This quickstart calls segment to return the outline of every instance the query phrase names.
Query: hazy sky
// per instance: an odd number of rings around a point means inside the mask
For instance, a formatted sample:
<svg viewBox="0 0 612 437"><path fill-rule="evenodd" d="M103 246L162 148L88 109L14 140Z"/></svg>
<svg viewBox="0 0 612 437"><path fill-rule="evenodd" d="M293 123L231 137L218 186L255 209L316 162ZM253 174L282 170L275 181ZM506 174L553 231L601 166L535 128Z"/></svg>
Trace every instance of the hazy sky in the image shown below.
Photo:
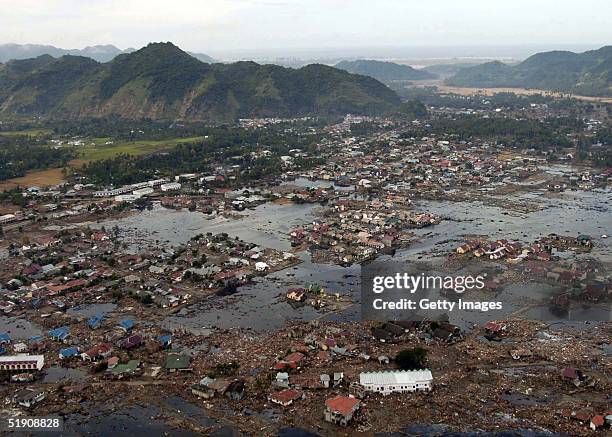
<svg viewBox="0 0 612 437"><path fill-rule="evenodd" d="M0 42L50 44L65 48L77 48L97 44L113 44L121 48L134 47L138 48L151 41L172 41L184 49L217 55L238 50L269 49L383 47L419 46L502 45L536 44L541 46L586 45L599 46L612 43L612 0L287 0L0 0Z"/></svg>

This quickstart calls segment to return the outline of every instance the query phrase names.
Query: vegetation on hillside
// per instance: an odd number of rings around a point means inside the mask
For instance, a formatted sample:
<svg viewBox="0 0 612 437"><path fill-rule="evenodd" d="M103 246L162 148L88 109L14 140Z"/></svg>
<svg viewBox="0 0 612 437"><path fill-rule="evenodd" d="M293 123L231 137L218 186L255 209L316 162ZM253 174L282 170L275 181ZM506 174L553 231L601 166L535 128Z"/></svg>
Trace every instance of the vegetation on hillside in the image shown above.
<svg viewBox="0 0 612 437"><path fill-rule="evenodd" d="M335 67L347 71L351 73L369 76L383 82L413 80L432 79L438 76L426 70L418 70L407 65L403 65L390 62L371 60L356 60L354 61L342 61L336 64Z"/></svg>
<svg viewBox="0 0 612 437"><path fill-rule="evenodd" d="M539 53L514 66L510 66L497 61L491 62L460 70L445 82L450 85L473 87L510 87L533 88L573 93L591 96L612 96L612 46L606 46L596 50L589 51L582 53L575 53L567 51L555 51Z"/></svg>
<svg viewBox="0 0 612 437"><path fill-rule="evenodd" d="M105 117L114 115L131 119L199 120L217 123L233 121L239 118L282 116L357 114L381 114L396 110L401 100L394 92L373 78L350 74L342 70L316 64L297 69L286 68L274 65L260 65L253 62L239 62L232 64L208 64L202 62L170 43L153 43L135 52L119 55L109 63L101 64L89 58L68 55L58 59L47 56L35 60L13 61L0 66L0 116L40 116L58 119L80 119L88 117Z"/></svg>

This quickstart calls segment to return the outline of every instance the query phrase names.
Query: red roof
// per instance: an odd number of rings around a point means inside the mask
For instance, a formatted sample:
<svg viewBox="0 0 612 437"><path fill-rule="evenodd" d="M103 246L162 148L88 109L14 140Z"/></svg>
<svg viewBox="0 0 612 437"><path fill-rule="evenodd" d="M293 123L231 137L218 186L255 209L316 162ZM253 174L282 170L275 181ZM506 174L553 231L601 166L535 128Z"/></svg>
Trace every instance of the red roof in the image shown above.
<svg viewBox="0 0 612 437"><path fill-rule="evenodd" d="M566 378L572 379L576 379L579 378L579 374L578 370L572 367L568 367L564 369L563 376Z"/></svg>
<svg viewBox="0 0 612 437"><path fill-rule="evenodd" d="M270 396L270 400L277 403L284 404L290 403L300 398L302 394L296 390L290 389L286 389L279 392L274 393Z"/></svg>
<svg viewBox="0 0 612 437"><path fill-rule="evenodd" d="M58 285L50 284L45 288L52 293L59 293L66 290L70 288L71 287L65 284L63 286L62 284Z"/></svg>
<svg viewBox="0 0 612 437"><path fill-rule="evenodd" d="M343 415L344 416L348 415L352 412L357 409L360 403L358 399L350 397L341 396L337 396L333 398L326 400L325 405L332 411Z"/></svg>
<svg viewBox="0 0 612 437"><path fill-rule="evenodd" d="M602 427L604 424L604 417L601 415L595 415L591 420L591 424L592 424L596 427Z"/></svg>
<svg viewBox="0 0 612 437"><path fill-rule="evenodd" d="M94 357L99 355L103 355L110 352L112 349L112 345L109 343L102 343L93 347L89 350L85 352L86 355L90 357Z"/></svg>
<svg viewBox="0 0 612 437"><path fill-rule="evenodd" d="M301 361L305 356L303 353L299 352L295 352L290 354L283 360L290 363L293 362L295 362L296 363Z"/></svg>

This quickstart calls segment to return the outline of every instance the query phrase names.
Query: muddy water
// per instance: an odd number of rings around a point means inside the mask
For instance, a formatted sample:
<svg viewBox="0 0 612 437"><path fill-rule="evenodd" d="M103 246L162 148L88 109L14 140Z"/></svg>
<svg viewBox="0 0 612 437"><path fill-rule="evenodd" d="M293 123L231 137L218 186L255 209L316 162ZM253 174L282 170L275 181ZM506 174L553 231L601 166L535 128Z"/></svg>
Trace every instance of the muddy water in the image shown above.
<svg viewBox="0 0 612 437"><path fill-rule="evenodd" d="M335 186L333 182L329 181L319 180L310 180L306 178L297 178L292 181L283 182L280 186L293 186L305 188L332 188L337 191L347 191L345 192L355 191L355 187L352 185L343 187L339 186Z"/></svg>
<svg viewBox="0 0 612 437"><path fill-rule="evenodd" d="M23 318L12 318L0 315L0 333L7 332L13 341L18 340L25 340L33 336L39 335L43 335L43 328Z"/></svg>
<svg viewBox="0 0 612 437"><path fill-rule="evenodd" d="M446 252L456 247L458 242L463 242L466 235L485 235L493 239L504 238L528 243L552 233L576 236L580 234L590 235L594 240L594 250L588 255L606 262L612 262L612 238L600 238L604 234L609 235L612 231L612 191L568 192L553 194L542 191L511 197L507 200L536 200L544 207L536 212L522 213L485 205L481 202L424 201L416 203L415 207L420 210L432 212L449 219L432 228L426 228L416 231L418 235L426 236L421 243L411 246L404 254L422 254L423 250L434 249Z"/></svg>
<svg viewBox="0 0 612 437"><path fill-rule="evenodd" d="M304 261L295 267L271 274L263 278L258 278L252 283L240 287L237 294L223 297L215 296L203 302L190 306L187 314L168 317L164 322L167 327L181 327L195 331L203 327L218 327L223 329L233 327L251 328L256 331L273 330L282 327L294 320L310 320L320 317L321 313L309 306L302 307L295 309L282 298L289 288L303 286L307 283L317 283L332 292L359 294L359 266L345 268L333 265L313 264L308 253L302 252L299 257Z"/></svg>
<svg viewBox="0 0 612 437"><path fill-rule="evenodd" d="M301 205L266 203L253 209L237 213L241 219L232 219L184 210L176 211L157 206L152 211L145 211L129 217L117 220L109 220L98 224L109 229L117 225L125 241L134 249L140 249L157 242L161 245L176 245L186 243L194 235L210 232L214 234L224 232L232 236L237 236L246 241L260 245L280 250L289 250L291 247L286 235L295 227L308 222L314 218L314 210L320 206L316 204L307 204Z"/></svg>
<svg viewBox="0 0 612 437"><path fill-rule="evenodd" d="M600 238L604 234L612 234L612 215L610 211L612 191L567 192L552 194L542 190L508 197L509 200L536 202L542 207L537 211L524 213L486 205L481 202L422 201L415 204L415 209L435 213L449 219L434 227L414 230L420 240L408 248L397 252L393 258L403 261L435 261L445 256L469 235L488 235L491 239L506 238L528 243L551 233L572 235L589 234L594 238L595 247L591 254L578 256L591 256L606 262L612 262L611 239ZM289 288L311 282L318 283L332 292L351 293L355 301L359 301L359 266L345 267L313 263L304 251L300 256L303 262L298 266L257 279L253 283L241 287L236 295L221 297L215 296L202 303L192 305L179 315L168 317L163 323L169 327L181 326L194 331L212 327L244 327L258 331L278 329L292 320L309 320L322 317L321 313L309 307L294 309L280 297ZM124 219L103 223L107 228L118 225L126 242L136 247L159 240L172 245L186 242L196 234L210 232L224 232L264 246L284 250L290 249L288 234L291 229L314 219L318 205L273 204L268 203L241 213L242 219L211 218L197 212L167 210L160 207ZM542 295L549 291L545 287L512 285L503 291L511 306L527 296ZM343 313L323 316L323 320L354 320L360 317L359 306L355 305Z"/></svg>
<svg viewBox="0 0 612 437"><path fill-rule="evenodd" d="M45 370L45 375L42 383L49 383L82 382L89 378L86 372L80 369L67 368L61 367L52 367Z"/></svg>
<svg viewBox="0 0 612 437"><path fill-rule="evenodd" d="M77 314L81 316L88 317L92 317L99 314L104 315L108 314L116 309L117 305L112 303L97 303L95 304L89 304L81 305L76 307L70 308L65 312L68 314Z"/></svg>

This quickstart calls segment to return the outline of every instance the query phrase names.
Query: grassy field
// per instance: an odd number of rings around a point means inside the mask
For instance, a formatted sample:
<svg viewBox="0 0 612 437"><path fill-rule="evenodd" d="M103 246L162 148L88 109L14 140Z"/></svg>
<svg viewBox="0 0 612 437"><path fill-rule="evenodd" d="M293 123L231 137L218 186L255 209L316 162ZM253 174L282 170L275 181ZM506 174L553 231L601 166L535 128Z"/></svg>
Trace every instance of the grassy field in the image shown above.
<svg viewBox="0 0 612 437"><path fill-rule="evenodd" d="M69 166L73 168L79 168L84 164L93 161L110 158L120 154L141 155L170 149L179 144L201 141L206 138L202 136L197 137L179 138L164 140L152 141L115 142L111 144L104 144L111 140L107 138L95 138L87 141L88 145L75 148L78 157L69 162ZM56 185L64 181L64 177L61 168L53 168L44 170L29 172L26 176L0 181L0 192L18 186L24 187L35 186L45 187ZM46 129L24 131L0 132L0 135L30 135L43 134L48 131Z"/></svg>
<svg viewBox="0 0 612 437"><path fill-rule="evenodd" d="M96 138L89 142L96 145L90 144L77 148L78 158L72 162L73 166L75 161L80 164L86 162L110 158L120 154L141 155L169 149L179 144L201 141L205 138L201 136L197 137L179 138L165 140L151 141L116 142L112 144L104 144L110 140L109 138Z"/></svg>
<svg viewBox="0 0 612 437"><path fill-rule="evenodd" d="M24 187L36 186L43 187L54 186L64 181L64 177L61 168L53 168L44 170L29 172L25 176L11 179L0 182L0 191L8 190L17 186Z"/></svg>
<svg viewBox="0 0 612 437"><path fill-rule="evenodd" d="M514 88L505 87L495 88L463 87L445 86L441 80L428 80L426 81L414 81L416 87L429 86L436 86L440 92L452 93L462 95L470 95L481 94L491 96L497 93L513 93L519 95L533 95L540 94L558 98L571 97L580 100L599 103L612 103L612 98L608 97L599 97L583 96L567 93L562 93L538 89Z"/></svg>

